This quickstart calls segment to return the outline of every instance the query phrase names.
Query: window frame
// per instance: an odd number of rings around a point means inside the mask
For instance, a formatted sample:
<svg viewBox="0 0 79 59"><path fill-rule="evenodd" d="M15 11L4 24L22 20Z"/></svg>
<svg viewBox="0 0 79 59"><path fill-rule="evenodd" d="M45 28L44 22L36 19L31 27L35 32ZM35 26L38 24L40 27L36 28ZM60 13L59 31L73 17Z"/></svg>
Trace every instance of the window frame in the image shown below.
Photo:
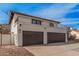
<svg viewBox="0 0 79 59"><path fill-rule="evenodd" d="M42 25L41 24L41 20L32 19L32 24ZM34 23L34 21L35 21L35 22Z"/></svg>
<svg viewBox="0 0 79 59"><path fill-rule="evenodd" d="M39 25L41 25L41 21L39 20L38 20L35 22Z"/></svg>
<svg viewBox="0 0 79 59"><path fill-rule="evenodd" d="M32 19L32 24L36 24L36 20L34 19Z"/></svg>

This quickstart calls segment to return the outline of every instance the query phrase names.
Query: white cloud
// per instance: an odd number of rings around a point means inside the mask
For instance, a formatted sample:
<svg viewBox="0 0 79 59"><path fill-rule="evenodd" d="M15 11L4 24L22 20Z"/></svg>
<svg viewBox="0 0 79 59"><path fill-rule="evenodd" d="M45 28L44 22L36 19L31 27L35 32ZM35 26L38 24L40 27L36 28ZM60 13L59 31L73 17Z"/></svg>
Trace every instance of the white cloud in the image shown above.
<svg viewBox="0 0 79 59"><path fill-rule="evenodd" d="M61 22L61 24L68 25L72 25L77 24L78 26L79 22L79 18L64 18L65 15L71 12L79 11L77 10L73 10L73 8L77 6L77 2L76 4L69 4L65 3L67 4L55 4L43 9L41 9L35 12L35 14L41 17L47 18L50 19L54 20L52 19L57 20Z"/></svg>
<svg viewBox="0 0 79 59"><path fill-rule="evenodd" d="M75 25L79 24L79 18L62 18L58 20L61 20L60 22L62 23L60 24L68 25L72 25L77 24Z"/></svg>
<svg viewBox="0 0 79 59"><path fill-rule="evenodd" d="M79 24L79 22L77 21L75 22L66 22L60 23L66 25L70 25Z"/></svg>
<svg viewBox="0 0 79 59"><path fill-rule="evenodd" d="M56 19L63 18L64 15L68 13L73 9L71 8L73 8L78 4L54 4L46 8L42 9L41 9L37 11L36 12L35 14L42 17L52 19Z"/></svg>
<svg viewBox="0 0 79 59"><path fill-rule="evenodd" d="M59 22L72 22L76 21L79 22L79 18L62 18L58 20L62 20Z"/></svg>

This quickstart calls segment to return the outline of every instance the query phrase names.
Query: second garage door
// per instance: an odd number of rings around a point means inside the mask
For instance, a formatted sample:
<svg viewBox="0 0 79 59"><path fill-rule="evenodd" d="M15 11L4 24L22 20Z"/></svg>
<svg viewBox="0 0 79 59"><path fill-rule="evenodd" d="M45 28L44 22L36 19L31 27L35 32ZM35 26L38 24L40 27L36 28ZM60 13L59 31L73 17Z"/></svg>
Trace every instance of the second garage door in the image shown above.
<svg viewBox="0 0 79 59"><path fill-rule="evenodd" d="M23 46L30 45L39 44L43 44L43 32L39 32L31 31L23 31Z"/></svg>
<svg viewBox="0 0 79 59"><path fill-rule="evenodd" d="M65 40L65 34L63 33L55 33L49 32L47 33L48 39L48 43L59 42L64 42Z"/></svg>

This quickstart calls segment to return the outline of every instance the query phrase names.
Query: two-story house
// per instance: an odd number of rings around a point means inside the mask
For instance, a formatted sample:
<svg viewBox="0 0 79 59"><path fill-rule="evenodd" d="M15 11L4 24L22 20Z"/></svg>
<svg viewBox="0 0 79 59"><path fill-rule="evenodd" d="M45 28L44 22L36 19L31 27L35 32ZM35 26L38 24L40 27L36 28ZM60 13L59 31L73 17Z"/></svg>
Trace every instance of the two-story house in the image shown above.
<svg viewBox="0 0 79 59"><path fill-rule="evenodd" d="M67 30L65 28L61 28L58 26L60 23L60 22L52 20L50 20L42 18L29 15L16 12L11 12L10 16L10 20L9 23L11 27L11 38L14 42L15 45L18 46L35 45L33 44L46 44L56 42L67 42Z"/></svg>

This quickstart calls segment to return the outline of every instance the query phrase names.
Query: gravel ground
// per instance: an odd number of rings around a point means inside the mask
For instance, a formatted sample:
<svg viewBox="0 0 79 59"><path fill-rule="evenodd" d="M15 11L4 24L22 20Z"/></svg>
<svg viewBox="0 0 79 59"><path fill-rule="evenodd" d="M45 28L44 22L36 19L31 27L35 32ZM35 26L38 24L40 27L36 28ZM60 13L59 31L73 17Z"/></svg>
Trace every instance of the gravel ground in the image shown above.
<svg viewBox="0 0 79 59"><path fill-rule="evenodd" d="M5 45L7 46L3 45L5 46L0 46L0 56L33 56L33 54L28 51L24 48L20 47L16 47L12 45Z"/></svg>

